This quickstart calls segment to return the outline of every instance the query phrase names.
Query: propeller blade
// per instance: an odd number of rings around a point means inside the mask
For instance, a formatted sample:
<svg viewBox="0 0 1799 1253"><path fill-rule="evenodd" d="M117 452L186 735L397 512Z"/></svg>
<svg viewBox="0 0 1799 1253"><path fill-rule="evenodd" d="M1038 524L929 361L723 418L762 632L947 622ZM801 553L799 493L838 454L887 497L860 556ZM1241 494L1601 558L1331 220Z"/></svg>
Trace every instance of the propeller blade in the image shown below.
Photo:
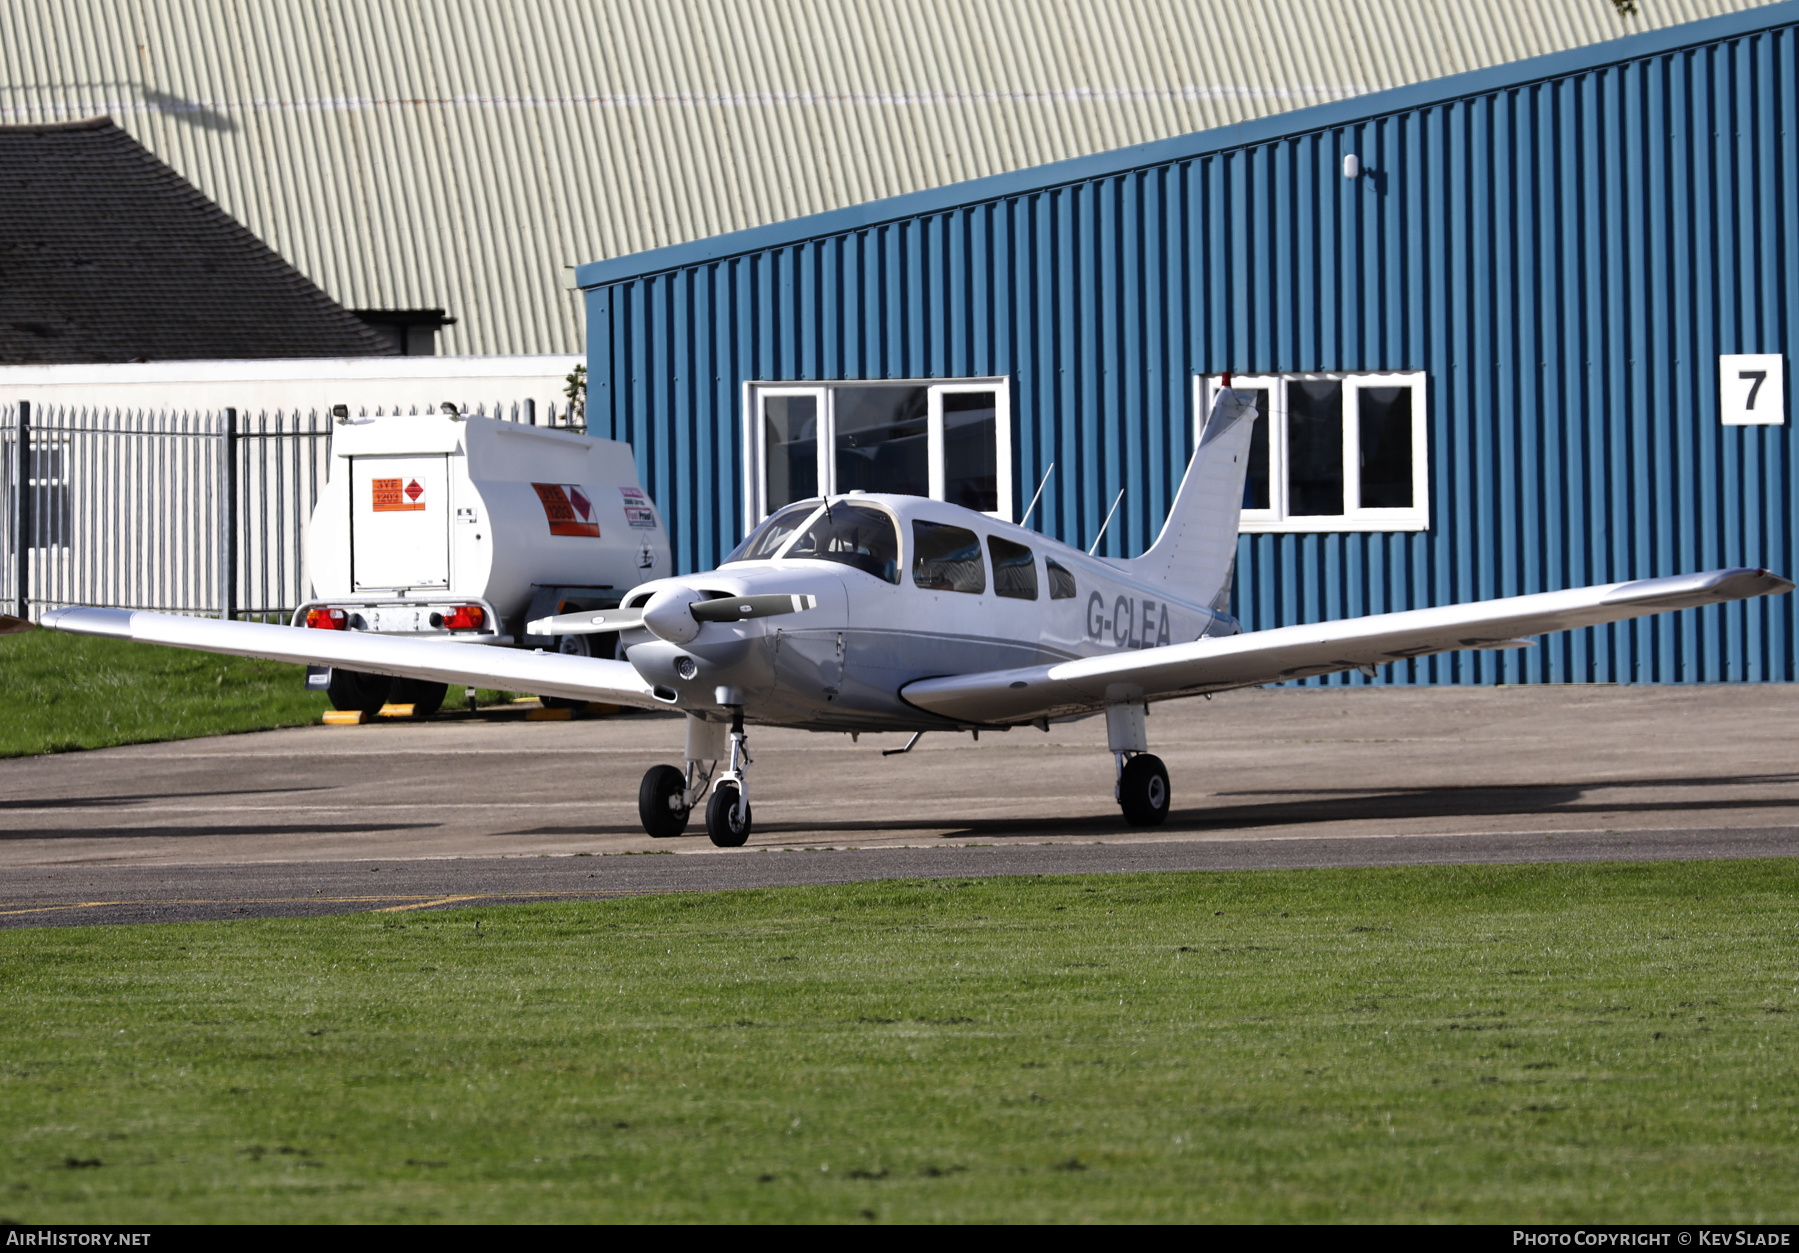
<svg viewBox="0 0 1799 1253"><path fill-rule="evenodd" d="M29 621L8 615L0 614L0 636L24 632L35 629L35 625Z"/></svg>
<svg viewBox="0 0 1799 1253"><path fill-rule="evenodd" d="M533 635L572 635L615 632L642 626L643 616L641 609L619 609L578 611L534 620L527 624L527 633Z"/></svg>
<svg viewBox="0 0 1799 1253"><path fill-rule="evenodd" d="M690 607L691 616L698 622L731 622L801 612L815 608L818 602L816 596L801 594L764 594L737 597L719 598L693 603Z"/></svg>

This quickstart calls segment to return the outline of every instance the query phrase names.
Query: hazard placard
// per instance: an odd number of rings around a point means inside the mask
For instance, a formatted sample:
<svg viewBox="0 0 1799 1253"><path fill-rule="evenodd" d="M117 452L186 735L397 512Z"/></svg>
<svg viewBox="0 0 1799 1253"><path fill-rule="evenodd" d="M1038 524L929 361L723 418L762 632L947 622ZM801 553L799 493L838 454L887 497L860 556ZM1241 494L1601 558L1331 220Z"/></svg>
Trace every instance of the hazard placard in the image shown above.
<svg viewBox="0 0 1799 1253"><path fill-rule="evenodd" d="M422 511L427 508L424 485L416 478L379 478L371 480L372 494L372 508L373 512Z"/></svg>
<svg viewBox="0 0 1799 1253"><path fill-rule="evenodd" d="M601 534L596 512L589 493L578 485L532 483L533 487L541 500L552 535L600 538Z"/></svg>
<svg viewBox="0 0 1799 1253"><path fill-rule="evenodd" d="M657 522L653 508L641 489L633 486L621 486L620 490L623 500L625 513L628 527L641 529L657 529Z"/></svg>

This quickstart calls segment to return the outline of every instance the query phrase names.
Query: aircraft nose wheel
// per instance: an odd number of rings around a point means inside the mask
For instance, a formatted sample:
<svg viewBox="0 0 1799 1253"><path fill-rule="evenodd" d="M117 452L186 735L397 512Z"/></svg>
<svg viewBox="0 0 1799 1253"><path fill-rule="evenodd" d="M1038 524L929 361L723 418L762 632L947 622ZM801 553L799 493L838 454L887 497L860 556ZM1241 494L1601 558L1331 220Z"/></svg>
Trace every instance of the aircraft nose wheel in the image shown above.
<svg viewBox="0 0 1799 1253"><path fill-rule="evenodd" d="M1169 812L1171 797L1168 773L1161 759L1147 753L1136 753L1125 762L1118 781L1118 798L1126 823L1138 827L1158 826L1164 822Z"/></svg>
<svg viewBox="0 0 1799 1253"><path fill-rule="evenodd" d="M727 780L717 784L708 805L706 814L708 834L715 845L722 847L739 847L745 844L751 832L751 810L747 800L743 805L740 819L738 815L739 790L736 784Z"/></svg>
<svg viewBox="0 0 1799 1253"><path fill-rule="evenodd" d="M681 769L668 765L657 765L648 770L642 780L638 799L640 820L646 832L653 838L673 838L681 835L688 824L690 810L680 803L686 789L686 777Z"/></svg>

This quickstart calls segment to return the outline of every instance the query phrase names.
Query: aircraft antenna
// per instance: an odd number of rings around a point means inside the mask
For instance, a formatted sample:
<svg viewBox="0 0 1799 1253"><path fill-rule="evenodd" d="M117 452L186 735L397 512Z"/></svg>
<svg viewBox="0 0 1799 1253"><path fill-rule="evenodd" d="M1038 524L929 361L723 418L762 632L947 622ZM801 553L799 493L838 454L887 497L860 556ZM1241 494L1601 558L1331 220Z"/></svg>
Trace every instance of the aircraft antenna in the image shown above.
<svg viewBox="0 0 1799 1253"><path fill-rule="evenodd" d="M1055 467L1055 462L1051 461L1046 470L1019 524L1021 528L1026 526L1040 498Z"/></svg>
<svg viewBox="0 0 1799 1253"><path fill-rule="evenodd" d="M1089 551L1089 555L1094 555L1108 527L1120 504L1125 493L1125 489L1121 488L1097 535Z"/></svg>

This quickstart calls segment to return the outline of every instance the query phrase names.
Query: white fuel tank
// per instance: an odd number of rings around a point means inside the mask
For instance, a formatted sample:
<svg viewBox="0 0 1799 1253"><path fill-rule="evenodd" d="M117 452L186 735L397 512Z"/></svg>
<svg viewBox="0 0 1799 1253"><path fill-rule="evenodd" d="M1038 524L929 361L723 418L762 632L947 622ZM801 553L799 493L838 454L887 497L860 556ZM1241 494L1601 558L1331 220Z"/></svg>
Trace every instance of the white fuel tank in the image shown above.
<svg viewBox="0 0 1799 1253"><path fill-rule="evenodd" d="M629 445L565 431L442 413L353 419L335 426L327 482L316 504L305 541L306 572L315 599L376 601L415 597L484 599L506 620L524 613L537 586L595 587L621 597L631 586L672 573L670 542L659 514L639 484Z"/></svg>

